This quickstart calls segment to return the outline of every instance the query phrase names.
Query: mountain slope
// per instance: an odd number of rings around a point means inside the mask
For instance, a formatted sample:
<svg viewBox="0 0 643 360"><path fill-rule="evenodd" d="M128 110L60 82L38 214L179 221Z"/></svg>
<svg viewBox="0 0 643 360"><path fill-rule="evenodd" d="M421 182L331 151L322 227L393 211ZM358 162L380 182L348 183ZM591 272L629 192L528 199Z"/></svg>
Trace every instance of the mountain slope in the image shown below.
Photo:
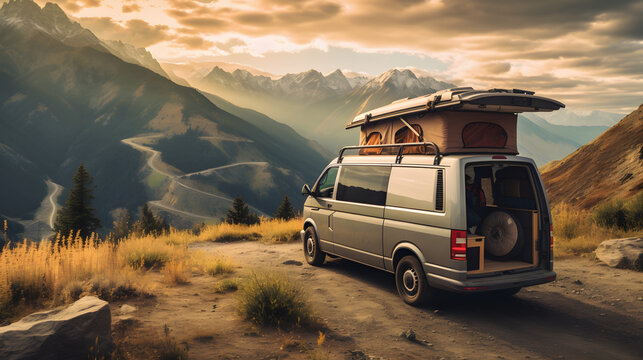
<svg viewBox="0 0 643 360"><path fill-rule="evenodd" d="M643 189L643 104L638 109L634 111L593 141L579 149L542 173L542 177L550 199L553 203L566 202L582 208L590 208L602 201L617 198L624 198L634 195Z"/></svg>
<svg viewBox="0 0 643 360"><path fill-rule="evenodd" d="M291 131L287 142L238 117L219 108L194 89L180 86L145 68L125 62L106 51L90 47L68 46L44 31L29 31L8 21L0 21L0 129L0 164L5 165L0 182L0 213L17 218L30 218L46 192L44 181L47 177L68 189L75 169L82 161L96 180L95 205L104 224L111 224L109 213L116 208L125 207L134 211L146 201L152 201L178 221L192 222L220 218L229 206L231 197L242 195L253 200L250 204L263 213L272 214L284 194L288 194L298 207L302 201L299 192L302 183L313 181L327 161L327 154L316 151L307 140ZM211 170L209 180L201 182L185 173L221 165L232 165L240 179L231 187L228 175L230 168ZM251 163L261 165L237 165Z"/></svg>

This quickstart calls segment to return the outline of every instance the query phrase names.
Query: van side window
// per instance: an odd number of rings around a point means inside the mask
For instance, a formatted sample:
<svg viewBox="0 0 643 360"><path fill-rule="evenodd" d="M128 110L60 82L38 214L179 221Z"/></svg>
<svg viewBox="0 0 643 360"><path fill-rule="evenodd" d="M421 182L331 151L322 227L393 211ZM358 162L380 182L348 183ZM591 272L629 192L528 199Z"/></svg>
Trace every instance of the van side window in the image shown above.
<svg viewBox="0 0 643 360"><path fill-rule="evenodd" d="M343 166L340 175L336 199L339 200L366 204L379 205L385 205L386 201L386 190L390 174L391 168L387 166Z"/></svg>
<svg viewBox="0 0 643 360"><path fill-rule="evenodd" d="M320 197L332 198L338 171L339 167L333 167L328 169L320 179L314 192Z"/></svg>
<svg viewBox="0 0 643 360"><path fill-rule="evenodd" d="M443 211L443 187L441 183L442 179L439 175L440 170L431 168L397 167L392 167L391 174L386 205L391 206L430 211Z"/></svg>

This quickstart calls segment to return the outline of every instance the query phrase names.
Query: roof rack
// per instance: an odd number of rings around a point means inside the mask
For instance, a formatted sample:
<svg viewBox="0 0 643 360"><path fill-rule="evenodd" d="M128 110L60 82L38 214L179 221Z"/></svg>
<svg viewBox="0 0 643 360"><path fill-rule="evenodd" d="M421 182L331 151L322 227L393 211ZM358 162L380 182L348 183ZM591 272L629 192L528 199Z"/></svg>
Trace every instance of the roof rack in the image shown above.
<svg viewBox="0 0 643 360"><path fill-rule="evenodd" d="M375 145L371 145L349 146L343 147L339 152L337 163L342 163L343 157L346 150L364 149L373 148L390 148L397 147L399 148L396 157L396 164L400 164L403 156L403 150L405 147L420 146L425 147L425 156L426 154L426 147L428 146L432 147L435 151L435 156L434 160L433 165L439 165L440 160L442 155L441 154L439 148L436 143L430 142L416 142L414 143L385 144Z"/></svg>

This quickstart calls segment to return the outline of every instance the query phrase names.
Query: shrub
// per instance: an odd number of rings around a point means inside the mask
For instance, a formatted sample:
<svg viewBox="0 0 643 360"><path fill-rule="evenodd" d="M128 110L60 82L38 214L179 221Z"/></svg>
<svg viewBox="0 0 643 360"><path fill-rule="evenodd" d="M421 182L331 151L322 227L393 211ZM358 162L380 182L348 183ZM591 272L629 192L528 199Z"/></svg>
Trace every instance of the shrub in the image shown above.
<svg viewBox="0 0 643 360"><path fill-rule="evenodd" d="M271 325L279 327L286 326L297 326L301 324L309 325L315 323L310 306L302 288L294 283L282 274L270 273L253 273L241 283L237 307L240 314L247 320L261 326Z"/></svg>
<svg viewBox="0 0 643 360"><path fill-rule="evenodd" d="M178 285L187 283L189 278L187 266L183 260L171 260L164 265L162 272L164 276L164 281L169 284L174 285Z"/></svg>
<svg viewBox="0 0 643 360"><path fill-rule="evenodd" d="M618 228L626 231L631 230L643 229L643 193L641 193L628 201L618 200L611 201L598 205L594 210L592 216L593 221L600 226L611 228Z"/></svg>
<svg viewBox="0 0 643 360"><path fill-rule="evenodd" d="M224 279L215 285L213 289L215 293L224 293L238 290L239 283L238 279Z"/></svg>
<svg viewBox="0 0 643 360"><path fill-rule="evenodd" d="M169 261L180 252L184 252L182 247L169 244L156 238L152 235L138 237L133 237L121 243L118 248L118 253L123 260L130 266L135 269L142 268L149 269L162 267L165 263Z"/></svg>
<svg viewBox="0 0 643 360"><path fill-rule="evenodd" d="M188 352L189 350L187 344L181 347L171 335L170 337L170 329L164 324L164 340L160 343L158 348L159 352L159 358L162 360L188 360Z"/></svg>
<svg viewBox="0 0 643 360"><path fill-rule="evenodd" d="M223 274L230 273L234 272L234 265L228 258L221 255L204 255L202 252L198 251L192 255L192 263L197 267L204 273L214 276L219 274Z"/></svg>

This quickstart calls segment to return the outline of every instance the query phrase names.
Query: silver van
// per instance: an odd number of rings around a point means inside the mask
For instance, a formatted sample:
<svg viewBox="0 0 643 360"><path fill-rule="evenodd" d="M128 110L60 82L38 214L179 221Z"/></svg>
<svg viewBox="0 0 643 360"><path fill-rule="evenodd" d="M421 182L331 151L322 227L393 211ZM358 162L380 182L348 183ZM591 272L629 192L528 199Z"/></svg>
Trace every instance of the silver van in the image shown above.
<svg viewBox="0 0 643 360"><path fill-rule="evenodd" d="M556 277L553 267L551 220L550 209L539 173L533 160L500 151L443 154L434 142L423 142L368 145L346 147L322 172L312 189L304 185L301 193L307 196L303 211L304 222L301 237L305 257L308 263L317 266L322 265L327 254L351 260L393 273L399 294L407 304L418 305L431 299L438 289L462 293L491 292L514 294L524 287L553 281ZM406 151L412 148L423 149L421 153ZM359 151L358 155L344 155L353 150Z"/></svg>

